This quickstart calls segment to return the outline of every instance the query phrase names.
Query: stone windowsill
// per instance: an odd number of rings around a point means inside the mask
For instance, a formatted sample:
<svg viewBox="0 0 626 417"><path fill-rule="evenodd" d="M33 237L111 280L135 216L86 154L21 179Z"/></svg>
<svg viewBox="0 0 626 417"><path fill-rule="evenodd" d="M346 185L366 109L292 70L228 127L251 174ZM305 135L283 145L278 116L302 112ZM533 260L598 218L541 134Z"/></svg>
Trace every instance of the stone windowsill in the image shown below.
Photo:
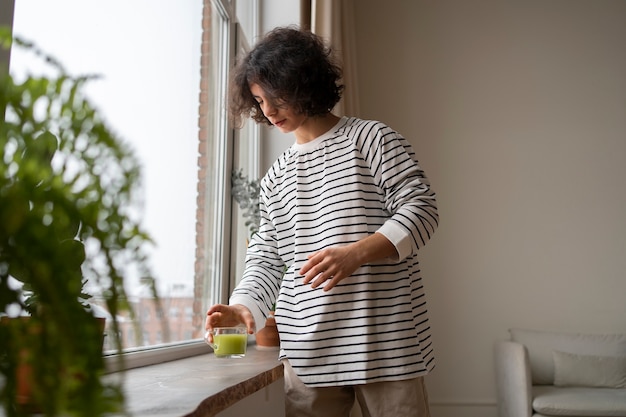
<svg viewBox="0 0 626 417"><path fill-rule="evenodd" d="M253 346L248 346L246 357L239 359L217 359L210 351L205 354L129 370L124 373L124 382L127 398L126 404L131 415L138 417L211 417L239 401L283 377L283 366L278 360L278 352L260 350Z"/></svg>

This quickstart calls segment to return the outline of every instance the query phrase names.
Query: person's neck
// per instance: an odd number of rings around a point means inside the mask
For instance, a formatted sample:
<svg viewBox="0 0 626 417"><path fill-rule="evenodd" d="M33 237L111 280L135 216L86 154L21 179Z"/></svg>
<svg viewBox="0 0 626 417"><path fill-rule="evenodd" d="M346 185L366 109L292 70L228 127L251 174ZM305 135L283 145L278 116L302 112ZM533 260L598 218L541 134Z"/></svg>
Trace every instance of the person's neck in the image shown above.
<svg viewBox="0 0 626 417"><path fill-rule="evenodd" d="M330 130L334 126L335 126L341 118L331 113L327 113L321 116L309 117L294 133L296 137L296 143L301 144L309 142L314 140Z"/></svg>

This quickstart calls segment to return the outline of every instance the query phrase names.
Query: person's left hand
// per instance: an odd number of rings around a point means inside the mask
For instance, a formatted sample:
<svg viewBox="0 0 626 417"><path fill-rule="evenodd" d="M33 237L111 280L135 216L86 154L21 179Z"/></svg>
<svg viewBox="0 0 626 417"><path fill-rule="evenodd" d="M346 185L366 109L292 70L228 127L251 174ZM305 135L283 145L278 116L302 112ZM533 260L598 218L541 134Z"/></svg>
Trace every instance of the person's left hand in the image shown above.
<svg viewBox="0 0 626 417"><path fill-rule="evenodd" d="M307 256L308 261L303 265L299 272L304 278L304 284L311 284L312 288L316 288L325 283L323 290L328 291L338 284L342 280L353 274L361 265L360 258L356 255L352 249L352 245L346 245L327 248L311 254Z"/></svg>

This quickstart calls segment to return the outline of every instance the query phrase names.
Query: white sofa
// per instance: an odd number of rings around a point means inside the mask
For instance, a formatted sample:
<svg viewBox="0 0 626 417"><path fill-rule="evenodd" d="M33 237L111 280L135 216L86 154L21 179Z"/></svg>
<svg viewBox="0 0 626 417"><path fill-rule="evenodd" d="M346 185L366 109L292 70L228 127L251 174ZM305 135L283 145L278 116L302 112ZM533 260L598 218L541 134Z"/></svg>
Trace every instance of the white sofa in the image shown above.
<svg viewBox="0 0 626 417"><path fill-rule="evenodd" d="M579 334L520 329L510 329L510 340L495 342L495 364L499 417L536 417L559 416L593 417L626 416L626 334Z"/></svg>

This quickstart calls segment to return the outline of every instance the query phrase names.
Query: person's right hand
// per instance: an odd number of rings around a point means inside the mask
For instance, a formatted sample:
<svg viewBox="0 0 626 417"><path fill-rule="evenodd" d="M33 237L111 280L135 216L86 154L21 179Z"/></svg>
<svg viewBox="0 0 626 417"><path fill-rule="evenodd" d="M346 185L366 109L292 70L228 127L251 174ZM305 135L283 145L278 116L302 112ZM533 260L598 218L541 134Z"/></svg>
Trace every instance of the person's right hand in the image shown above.
<svg viewBox="0 0 626 417"><path fill-rule="evenodd" d="M209 331L216 327L230 327L237 326L241 324L245 325L249 334L252 334L256 331L255 322L252 314L248 308L240 304L232 305L216 304L208 309L205 324L205 330Z"/></svg>

